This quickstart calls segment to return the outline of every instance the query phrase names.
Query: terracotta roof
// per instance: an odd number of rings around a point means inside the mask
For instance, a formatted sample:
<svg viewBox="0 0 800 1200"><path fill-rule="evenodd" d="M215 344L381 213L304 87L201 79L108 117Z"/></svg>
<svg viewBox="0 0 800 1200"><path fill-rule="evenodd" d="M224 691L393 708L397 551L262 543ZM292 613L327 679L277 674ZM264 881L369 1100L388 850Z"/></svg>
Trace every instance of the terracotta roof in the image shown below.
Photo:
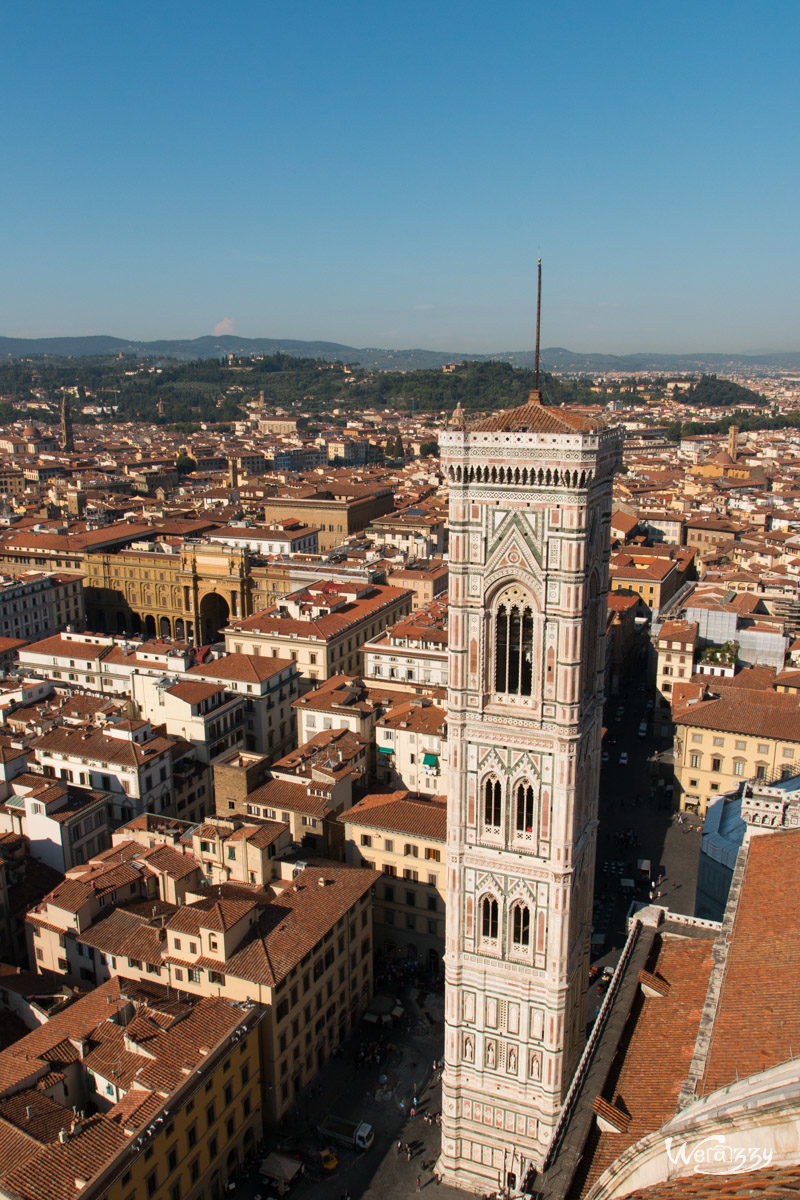
<svg viewBox="0 0 800 1200"><path fill-rule="evenodd" d="M640 995L634 1004L621 1044L617 1064L606 1083L601 1100L628 1115L627 1127L619 1132L601 1131L590 1144L581 1166L579 1195L584 1195L599 1176L623 1151L647 1134L659 1129L675 1112L681 1086L689 1071L712 964L713 939L689 939L658 936L647 970L668 985L665 995Z"/></svg>
<svg viewBox="0 0 800 1200"><path fill-rule="evenodd" d="M318 639L327 640L339 636L349 629L370 619L404 599L413 600L413 591L382 585L373 585L368 595L350 600L341 607L323 616L311 616L299 618L280 615L279 606L274 606L245 619L231 622L227 632L263 633L267 635L289 637L293 634L304 636L315 635Z"/></svg>
<svg viewBox="0 0 800 1200"><path fill-rule="evenodd" d="M800 1044L800 1007L797 1003L796 981L800 972L800 943L796 934L800 923L800 894L797 887L797 866L800 855L800 830L788 830L756 836L750 841L746 867L729 944L725 972L701 1091L705 1094L755 1072L763 1071L794 1056Z"/></svg>
<svg viewBox="0 0 800 1200"><path fill-rule="evenodd" d="M797 695L745 688L732 683L727 687L717 677L699 677L699 681L675 690L673 705L673 721L678 725L794 742L800 742L800 706ZM684 698L701 685L710 698L689 702Z"/></svg>
<svg viewBox="0 0 800 1200"><path fill-rule="evenodd" d="M790 1200L800 1196L800 1166L791 1165L744 1172L739 1174L706 1174L686 1175L659 1183L627 1194L625 1200L756 1200Z"/></svg>
<svg viewBox="0 0 800 1200"><path fill-rule="evenodd" d="M446 839L447 806L445 801L438 798L423 800L409 797L408 791L400 790L394 792L370 794L339 816L341 823L363 826L371 826L442 842Z"/></svg>
<svg viewBox="0 0 800 1200"><path fill-rule="evenodd" d="M217 684L194 681L182 681L167 689L168 694L189 704L198 704L209 697L225 693L223 687Z"/></svg>
<svg viewBox="0 0 800 1200"><path fill-rule="evenodd" d="M287 669L297 669L294 660L241 653L230 653L211 661L191 667L186 674L209 678L215 678L240 682L263 682Z"/></svg>
<svg viewBox="0 0 800 1200"><path fill-rule="evenodd" d="M169 921L167 927L171 932L197 934L200 929L206 929L222 933L229 930L257 907L253 901L205 900L181 907Z"/></svg>
<svg viewBox="0 0 800 1200"><path fill-rule="evenodd" d="M271 904L262 908L262 916L247 941L226 960L223 968L226 974L268 986L275 986L374 885L380 876L376 871L343 867L328 863L306 868Z"/></svg>
<svg viewBox="0 0 800 1200"><path fill-rule="evenodd" d="M470 432L509 432L551 434L568 434L597 432L603 425L597 418L584 415L578 410L545 406L536 392L531 392L528 402L516 408L504 410L478 421L470 426Z"/></svg>

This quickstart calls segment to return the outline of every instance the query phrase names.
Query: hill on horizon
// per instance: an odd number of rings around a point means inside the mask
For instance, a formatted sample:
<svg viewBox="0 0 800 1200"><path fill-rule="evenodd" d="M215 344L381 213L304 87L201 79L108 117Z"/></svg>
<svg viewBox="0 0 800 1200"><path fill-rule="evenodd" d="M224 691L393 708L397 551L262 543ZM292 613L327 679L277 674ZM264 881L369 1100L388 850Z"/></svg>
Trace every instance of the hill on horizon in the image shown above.
<svg viewBox="0 0 800 1200"><path fill-rule="evenodd" d="M106 335L42 338L0 337L0 359L52 358L57 359L118 355L159 360L191 361L197 359L282 353L296 357L355 363L366 369L403 371L436 368L448 363L467 361L505 361L514 366L530 368L534 365L534 351L502 351L486 354L421 349L359 348L334 342L265 338L249 338L227 335L206 335L193 339L130 340ZM575 352L559 346L541 350L541 367L552 372L566 374L588 374L598 372L713 372L744 368L800 369L800 351L780 351L755 355L715 352L684 354L639 353L627 355Z"/></svg>

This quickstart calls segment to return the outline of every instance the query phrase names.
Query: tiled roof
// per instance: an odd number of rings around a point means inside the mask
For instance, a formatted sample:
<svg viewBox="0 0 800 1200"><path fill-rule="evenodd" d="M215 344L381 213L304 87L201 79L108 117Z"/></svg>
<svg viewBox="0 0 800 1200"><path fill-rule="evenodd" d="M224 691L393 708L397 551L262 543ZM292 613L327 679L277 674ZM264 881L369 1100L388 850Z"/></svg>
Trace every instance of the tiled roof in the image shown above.
<svg viewBox="0 0 800 1200"><path fill-rule="evenodd" d="M31 741L32 749L49 754L55 753L77 758L98 760L121 766L132 767L151 762L154 758L168 750L174 744L174 739L158 736L151 737L141 744L106 735L98 730L83 731L61 726Z"/></svg>
<svg viewBox="0 0 800 1200"><path fill-rule="evenodd" d="M377 881L380 873L370 870L347 868L324 863L306 869L291 882L272 903L263 908L261 918L250 937L224 964L225 974L273 987L292 969Z"/></svg>
<svg viewBox="0 0 800 1200"><path fill-rule="evenodd" d="M673 705L673 719L676 725L701 728L800 743L800 706L797 695L745 688L734 684L727 685L716 678L707 678L706 683L710 697L691 703L683 702L683 690L676 687Z"/></svg>
<svg viewBox="0 0 800 1200"><path fill-rule="evenodd" d="M774 1167L737 1174L704 1174L688 1175L664 1181L628 1194L624 1200L758 1200L790 1200L800 1196L800 1166Z"/></svg>
<svg viewBox="0 0 800 1200"><path fill-rule="evenodd" d="M446 838L446 826L447 808L446 802L437 798L426 800L411 798L405 790L399 790L388 793L375 793L367 796L338 817L342 823L374 827L443 842Z"/></svg>
<svg viewBox="0 0 800 1200"><path fill-rule="evenodd" d="M702 1089L706 1094L735 1080L769 1068L795 1056L800 1043L800 1007L797 1002L796 981L800 975L800 945L797 934L800 923L800 894L797 887L797 871L800 858L800 830L788 830L753 837L749 845L747 862L730 939L721 994L714 1023Z"/></svg>
<svg viewBox="0 0 800 1200"><path fill-rule="evenodd" d="M498 412L471 425L470 432L523 432L549 434L573 434L577 432L594 432L603 426L596 418L584 416L579 411L566 408L556 408L544 405L537 393L532 392L527 403L518 407Z"/></svg>
<svg viewBox="0 0 800 1200"><path fill-rule="evenodd" d="M657 1130L675 1114L680 1087L688 1074L712 965L713 940L658 937L648 967L649 972L669 985L665 995L641 996L634 1005L622 1040L617 1064L613 1068L600 1099L625 1113L629 1119L624 1132L598 1132L581 1165L579 1195L584 1195L599 1176L625 1149L647 1134Z"/></svg>
<svg viewBox="0 0 800 1200"><path fill-rule="evenodd" d="M187 674L208 678L214 678L239 682L263 682L288 669L296 668L293 660L240 653L231 653L205 663L190 667Z"/></svg>
<svg viewBox="0 0 800 1200"><path fill-rule="evenodd" d="M306 637L312 635L323 641L340 636L347 630L370 619L403 599L413 599L413 593L405 589L381 585L373 585L368 595L348 601L340 608L323 616L297 618L290 616L281 616L277 605L243 620L231 622L228 632L263 633L267 635L288 637L294 634Z"/></svg>
<svg viewBox="0 0 800 1200"><path fill-rule="evenodd" d="M167 927L171 932L180 933L197 934L201 928L223 933L230 929L257 907L253 901L211 900L204 899L193 904L181 907L170 920Z"/></svg>
<svg viewBox="0 0 800 1200"><path fill-rule="evenodd" d="M167 689L168 694L189 704L197 704L206 699L223 692L221 685L206 682L192 681L182 681Z"/></svg>

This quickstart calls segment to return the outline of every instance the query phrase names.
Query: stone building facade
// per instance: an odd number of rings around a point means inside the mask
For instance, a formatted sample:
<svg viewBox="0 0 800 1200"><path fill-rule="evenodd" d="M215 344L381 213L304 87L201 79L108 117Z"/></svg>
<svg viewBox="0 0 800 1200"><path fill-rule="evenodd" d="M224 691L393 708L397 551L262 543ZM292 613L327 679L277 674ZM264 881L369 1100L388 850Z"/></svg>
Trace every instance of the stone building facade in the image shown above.
<svg viewBox="0 0 800 1200"><path fill-rule="evenodd" d="M478 1192L517 1186L543 1157L583 1041L585 984L589 960L600 756L612 478L621 456L621 434L573 411L548 408L534 392L526 405L491 417L467 430L451 428L440 436L442 463L450 489L450 582L448 728L450 767L448 803L445 1059L441 1169L449 1183Z"/></svg>

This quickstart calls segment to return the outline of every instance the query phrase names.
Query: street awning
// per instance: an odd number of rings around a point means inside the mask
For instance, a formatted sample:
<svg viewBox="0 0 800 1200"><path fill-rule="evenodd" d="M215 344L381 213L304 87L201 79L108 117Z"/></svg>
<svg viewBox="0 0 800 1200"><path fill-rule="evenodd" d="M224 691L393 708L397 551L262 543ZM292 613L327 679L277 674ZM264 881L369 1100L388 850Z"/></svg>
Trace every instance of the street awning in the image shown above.
<svg viewBox="0 0 800 1200"><path fill-rule="evenodd" d="M378 746L377 749L379 754L392 755L394 752L394 748L390 747Z"/></svg>
<svg viewBox="0 0 800 1200"><path fill-rule="evenodd" d="M438 767L438 755L433 753L424 753L423 758L423 765L427 767Z"/></svg>

